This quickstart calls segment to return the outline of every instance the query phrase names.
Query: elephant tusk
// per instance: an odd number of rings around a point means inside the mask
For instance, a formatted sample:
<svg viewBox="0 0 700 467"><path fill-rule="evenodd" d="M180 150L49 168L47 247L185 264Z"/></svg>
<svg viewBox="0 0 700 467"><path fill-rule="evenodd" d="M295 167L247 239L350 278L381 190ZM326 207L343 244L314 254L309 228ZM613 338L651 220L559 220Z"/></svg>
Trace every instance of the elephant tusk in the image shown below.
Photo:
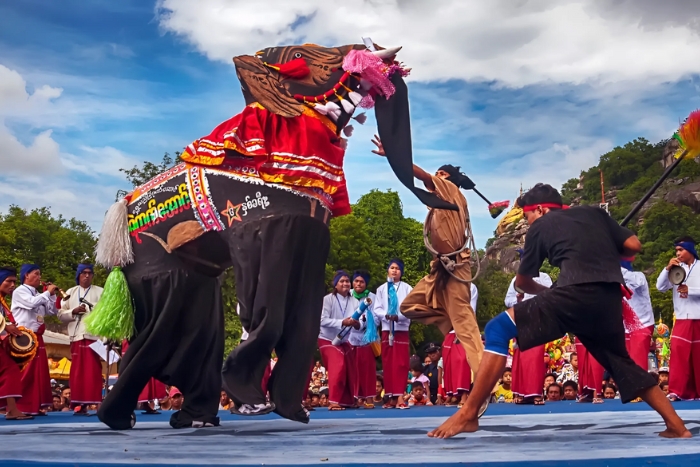
<svg viewBox="0 0 700 467"><path fill-rule="evenodd" d="M374 55L382 59L387 59L392 57L396 55L402 48L401 46L397 47L396 47L379 50L372 52Z"/></svg>

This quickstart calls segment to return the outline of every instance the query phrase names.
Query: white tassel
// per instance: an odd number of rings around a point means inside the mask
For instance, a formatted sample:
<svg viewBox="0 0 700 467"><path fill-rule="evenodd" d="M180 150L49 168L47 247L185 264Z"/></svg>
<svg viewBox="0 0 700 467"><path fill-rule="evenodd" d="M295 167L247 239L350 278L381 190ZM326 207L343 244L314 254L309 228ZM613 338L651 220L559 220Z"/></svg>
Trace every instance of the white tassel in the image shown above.
<svg viewBox="0 0 700 467"><path fill-rule="evenodd" d="M347 125L347 126L343 128L343 132L347 137L351 137L354 129L352 125Z"/></svg>
<svg viewBox="0 0 700 467"><path fill-rule="evenodd" d="M356 92L352 91L348 92L348 97L350 100L354 105L354 106L358 106L360 102L362 99L362 95Z"/></svg>
<svg viewBox="0 0 700 467"><path fill-rule="evenodd" d="M314 109L318 112L323 115L327 115L328 111L327 107L324 105L317 103L316 103L314 107Z"/></svg>
<svg viewBox="0 0 700 467"><path fill-rule="evenodd" d="M366 122L367 118L366 114L367 113L363 112L358 115L352 118L355 120L361 125L362 125Z"/></svg>
<svg viewBox="0 0 700 467"><path fill-rule="evenodd" d="M333 120L336 121L340 118L341 114L341 110L339 106L335 103L330 101L325 104L326 115Z"/></svg>
<svg viewBox="0 0 700 467"><path fill-rule="evenodd" d="M101 232L95 250L96 258L96 262L107 268L112 268L116 266L125 266L134 262L134 257L128 227L128 219L127 200L123 198L119 201L113 204L106 213Z"/></svg>
<svg viewBox="0 0 700 467"><path fill-rule="evenodd" d="M352 115L353 111L354 113L355 108L349 100L343 99L340 101L343 108L348 114Z"/></svg>
<svg viewBox="0 0 700 467"><path fill-rule="evenodd" d="M335 110L329 110L327 116L331 118L332 120L337 122L341 115L341 110L339 109Z"/></svg>

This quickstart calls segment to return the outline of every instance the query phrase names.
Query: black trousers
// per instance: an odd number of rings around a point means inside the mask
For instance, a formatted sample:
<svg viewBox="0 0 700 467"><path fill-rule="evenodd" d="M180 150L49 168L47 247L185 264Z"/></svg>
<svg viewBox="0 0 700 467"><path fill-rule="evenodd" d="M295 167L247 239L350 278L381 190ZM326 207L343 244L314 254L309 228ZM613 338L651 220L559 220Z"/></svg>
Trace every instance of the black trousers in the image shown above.
<svg viewBox="0 0 700 467"><path fill-rule="evenodd" d="M325 223L307 214L294 213L263 218L238 225L229 237L230 247L236 275L236 291L240 306L240 318L243 326L249 333L249 338L233 350L225 361L223 372L224 387L235 404L263 404L266 400L261 388L261 381L273 349L278 358L268 384L271 400L275 405L278 414L291 420L308 422L308 415L300 404L307 390L306 384L320 328L320 319L325 288L325 266L330 246L329 230Z"/></svg>
<svg viewBox="0 0 700 467"><path fill-rule="evenodd" d="M556 287L545 291L528 300L515 304L515 320L518 332L518 345L523 351L562 337L567 332L573 333L593 356L613 377L619 389L622 402L628 402L638 397L641 391L655 385L656 381L649 373L641 368L630 358L625 345L625 332L622 319L622 296L619 283L588 283Z"/></svg>
<svg viewBox="0 0 700 467"><path fill-rule="evenodd" d="M183 394L184 402L181 410L173 414L170 423L175 428L190 426L194 420L218 424L218 408L221 386L220 370L223 358L224 338L223 310L219 279L182 269L166 271L141 277L137 269L127 276L135 307L135 320L136 334L120 364L120 376L98 411L99 419L113 429L126 429L130 427L130 416L136 406L139 394L152 376L168 385L176 386Z"/></svg>

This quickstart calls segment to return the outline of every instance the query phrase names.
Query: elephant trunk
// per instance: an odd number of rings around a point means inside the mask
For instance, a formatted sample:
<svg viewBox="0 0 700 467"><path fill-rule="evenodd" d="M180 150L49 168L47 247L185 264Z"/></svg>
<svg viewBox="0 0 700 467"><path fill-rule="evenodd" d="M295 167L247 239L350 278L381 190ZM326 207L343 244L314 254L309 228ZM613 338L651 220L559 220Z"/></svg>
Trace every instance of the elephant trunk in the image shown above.
<svg viewBox="0 0 700 467"><path fill-rule="evenodd" d="M414 193L422 203L429 207L439 209L458 210L457 206L441 199L435 194L416 187L414 183L411 134L410 116L407 86L400 74L394 73L391 80L397 90L389 99L377 98L375 106L375 113L377 121L379 135L388 161L393 171L402 184Z"/></svg>

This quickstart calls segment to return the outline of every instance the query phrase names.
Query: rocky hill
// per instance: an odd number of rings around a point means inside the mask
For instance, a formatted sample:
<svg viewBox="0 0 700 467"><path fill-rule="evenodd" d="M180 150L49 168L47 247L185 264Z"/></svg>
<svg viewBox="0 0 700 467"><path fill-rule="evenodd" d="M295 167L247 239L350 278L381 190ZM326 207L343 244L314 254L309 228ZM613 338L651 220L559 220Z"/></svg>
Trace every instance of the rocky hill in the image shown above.
<svg viewBox="0 0 700 467"><path fill-rule="evenodd" d="M598 165L582 172L579 178L569 180L561 189L563 197L569 205L592 204L601 204L600 172L602 169L604 178L610 184L605 193L605 201L612 216L619 221L631 209L658 178L666 167L673 162L673 156L678 148L676 140L663 141L653 146L644 140L639 139L602 156ZM666 203L681 208L687 208L694 214L700 214L700 161L696 159L683 162L646 203L630 227L636 231L641 231L644 224L647 213L660 203ZM519 265L518 249L523 247L528 227L519 208L512 208L501 220L492 238L487 244L484 261L495 263L502 272L512 274L516 272ZM645 271L653 272L653 262L648 260L638 265ZM678 237L684 232L676 231L668 233Z"/></svg>

